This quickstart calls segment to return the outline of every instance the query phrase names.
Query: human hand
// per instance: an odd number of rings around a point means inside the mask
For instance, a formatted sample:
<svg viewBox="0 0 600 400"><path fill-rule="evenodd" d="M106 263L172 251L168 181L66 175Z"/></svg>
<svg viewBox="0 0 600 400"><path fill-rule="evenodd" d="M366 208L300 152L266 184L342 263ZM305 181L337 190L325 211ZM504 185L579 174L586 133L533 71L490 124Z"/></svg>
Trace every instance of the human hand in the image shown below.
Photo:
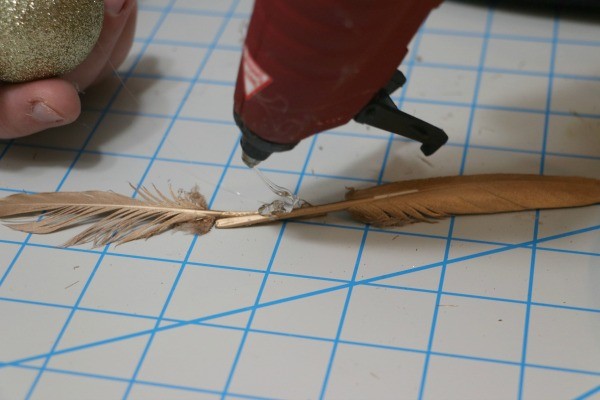
<svg viewBox="0 0 600 400"><path fill-rule="evenodd" d="M81 111L81 105L78 91L82 91L108 75L123 62L129 51L133 41L137 9L136 0L105 0L105 17L101 35L95 47L86 60L73 71L61 77L16 84L0 84L0 140L25 136L50 128L69 124L77 119Z"/></svg>

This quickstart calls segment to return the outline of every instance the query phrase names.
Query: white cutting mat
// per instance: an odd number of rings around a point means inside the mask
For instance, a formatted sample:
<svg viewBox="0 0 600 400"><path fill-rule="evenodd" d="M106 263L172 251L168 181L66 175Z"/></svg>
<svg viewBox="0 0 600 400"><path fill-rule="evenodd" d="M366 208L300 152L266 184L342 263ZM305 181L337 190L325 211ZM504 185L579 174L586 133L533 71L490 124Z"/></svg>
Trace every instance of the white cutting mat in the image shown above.
<svg viewBox="0 0 600 400"><path fill-rule="evenodd" d="M58 247L71 235L31 236L0 228L0 399L317 399L490 399L549 399L600 398L600 206L569 210L460 218L388 231L366 227L341 216L240 230L216 231L198 238L183 234L167 234L149 241L99 249ZM495 9L481 4L448 2L434 12L415 40L402 68L410 83L395 95L402 108L446 129L451 141L431 158L422 157L415 143L352 124L304 141L295 151L274 156L263 165L269 177L315 203L341 199L346 186L363 187L392 180L464 173L517 172L600 177L600 18ZM232 98L242 39L251 8L251 1L141 0L140 20L133 53L121 70L124 88L116 77L85 95L85 112L76 124L21 141L0 143L0 192L106 189L131 194L128 183L189 189L197 183L213 208L254 209L273 198L252 171L242 165L237 144L239 133L232 121Z"/></svg>

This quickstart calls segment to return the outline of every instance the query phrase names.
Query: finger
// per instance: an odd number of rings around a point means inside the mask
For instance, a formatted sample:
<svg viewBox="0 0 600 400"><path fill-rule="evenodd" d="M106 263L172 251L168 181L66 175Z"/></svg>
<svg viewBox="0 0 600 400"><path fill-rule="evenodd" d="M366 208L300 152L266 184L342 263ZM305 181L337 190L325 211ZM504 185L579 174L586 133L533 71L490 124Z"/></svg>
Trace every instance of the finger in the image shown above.
<svg viewBox="0 0 600 400"><path fill-rule="evenodd" d="M79 96L72 84L61 79L49 79L25 83L0 86L0 139L7 139L25 136L50 128L68 124L76 120L80 113L81 106Z"/></svg>
<svg viewBox="0 0 600 400"><path fill-rule="evenodd" d="M106 0L104 1L105 5L105 11L109 14L115 16L119 15L123 10L126 5L126 0Z"/></svg>
<svg viewBox="0 0 600 400"><path fill-rule="evenodd" d="M110 63L114 68L118 68L123 62L125 60L131 49L135 35L137 18L137 5L134 1L133 9L127 22L120 39L112 54L110 58Z"/></svg>
<svg viewBox="0 0 600 400"><path fill-rule="evenodd" d="M65 75L64 78L72 82L81 90L87 88L91 83L95 81L104 68L119 40L135 7L135 0L105 0L105 16L101 35L95 47L85 61L71 73ZM112 12L117 9L116 13Z"/></svg>
<svg viewBox="0 0 600 400"><path fill-rule="evenodd" d="M92 85L97 83L107 76L115 72L124 61L129 53L134 39L137 17L137 7L134 3L134 8L132 11L124 29L111 55L97 78L92 84Z"/></svg>

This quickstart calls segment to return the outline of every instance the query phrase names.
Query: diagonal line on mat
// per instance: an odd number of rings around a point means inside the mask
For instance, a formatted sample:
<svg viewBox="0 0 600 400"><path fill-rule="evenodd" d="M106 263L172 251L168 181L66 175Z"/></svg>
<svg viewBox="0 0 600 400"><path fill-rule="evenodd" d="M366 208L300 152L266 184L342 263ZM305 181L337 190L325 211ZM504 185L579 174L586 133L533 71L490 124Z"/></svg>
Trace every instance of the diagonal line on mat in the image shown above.
<svg viewBox="0 0 600 400"><path fill-rule="evenodd" d="M129 379L116 376L112 376L103 374L99 374L68 370L56 368L47 368L46 371L49 372L64 375L89 378L93 379L125 383L130 381ZM188 392L208 394L211 395L218 395L222 394L218 390L200 388L180 385L175 385L143 380L137 380L136 384L153 387L163 388L173 390L179 390ZM272 398L253 396L237 393L229 393L232 397L256 400L276 400ZM36 371L40 369L40 367L25 365L21 365L14 368L18 368L32 371Z"/></svg>
<svg viewBox="0 0 600 400"><path fill-rule="evenodd" d="M212 394L219 395L223 395L218 390L164 383L142 380L137 380L136 384L191 392ZM122 382L127 382L129 379L116 376L54 368L47 368L47 371L60 374L67 375L85 377L100 380L104 380ZM505 365L518 366L519 362L452 354L448 353L434 352L432 354L441 357L463 359L482 362L490 362ZM540 369L595 376L600 376L600 372L596 372L568 369L557 367L545 366L533 364L528 364L527 367ZM394 351L403 351L421 354L425 354L425 350L412 349L381 345L372 345L372 347ZM575 398L575 400L584 400L589 398L600 391L600 385L590 390ZM227 395L231 397L248 398L255 400L267 400L268 398L230 392ZM16 368L36 371L42 368L31 365L18 365L13 367ZM350 345L363 346L363 343L348 341L340 341L340 343ZM334 339L324 338L323 341L333 342ZM256 332L263 333L261 330Z"/></svg>
<svg viewBox="0 0 600 400"><path fill-rule="evenodd" d="M574 400L581 400L590 399L596 394L600 393L600 385L599 385L594 388L574 398Z"/></svg>
<svg viewBox="0 0 600 400"><path fill-rule="evenodd" d="M265 308L274 305L344 289L348 288L351 284L347 283L336 286L259 304L258 306L249 306L197 318L153 329L144 330L131 333L81 345L62 349L51 353L45 353L21 358L10 361L0 362L0 369L20 364L21 363L42 359L51 355L63 354L83 349L102 345L154 333L155 332L173 329L226 316L233 315L249 311L258 308ZM438 267L442 265L442 261L431 264L361 280L354 283L354 285L363 285L394 277L413 273ZM531 244L533 241L527 241L477 253L471 255L454 258L447 261L447 265L489 255L501 253L507 251ZM551 236L538 240L538 243L579 234L585 232L600 230L600 225L596 226L563 233Z"/></svg>

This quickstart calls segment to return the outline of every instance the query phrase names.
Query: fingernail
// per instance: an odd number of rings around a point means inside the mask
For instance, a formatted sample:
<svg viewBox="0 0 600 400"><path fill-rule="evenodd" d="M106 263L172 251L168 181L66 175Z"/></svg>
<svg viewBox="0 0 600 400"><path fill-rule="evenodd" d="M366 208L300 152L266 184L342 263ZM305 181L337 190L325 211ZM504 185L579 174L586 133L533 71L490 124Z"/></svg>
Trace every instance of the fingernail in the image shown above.
<svg viewBox="0 0 600 400"><path fill-rule="evenodd" d="M33 104L31 115L32 117L39 122L47 124L48 123L58 123L64 121L64 118L61 116L54 110L43 102L37 102Z"/></svg>
<svg viewBox="0 0 600 400"><path fill-rule="evenodd" d="M106 12L114 16L120 14L125 7L125 4L127 0L106 0L105 2Z"/></svg>

